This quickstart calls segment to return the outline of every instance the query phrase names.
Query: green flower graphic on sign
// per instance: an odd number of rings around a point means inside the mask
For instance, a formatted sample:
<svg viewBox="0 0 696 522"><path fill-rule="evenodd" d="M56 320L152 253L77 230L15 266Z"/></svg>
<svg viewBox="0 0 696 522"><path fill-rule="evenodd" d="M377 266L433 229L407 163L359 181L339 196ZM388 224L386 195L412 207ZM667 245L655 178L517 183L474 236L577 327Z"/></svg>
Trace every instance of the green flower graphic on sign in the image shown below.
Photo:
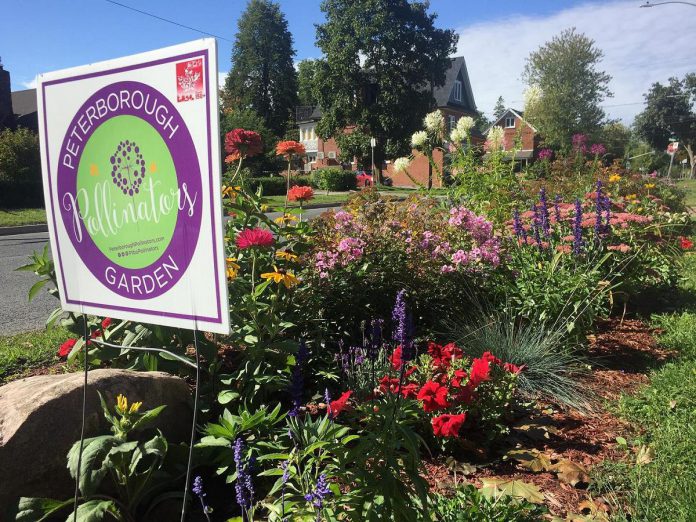
<svg viewBox="0 0 696 522"><path fill-rule="evenodd" d="M128 114L111 118L96 129L85 145L79 164L77 175L77 201L87 232L98 248L113 263L125 268L137 269L146 267L158 260L171 241L176 225L179 208L179 186L172 156L160 133L143 119Z"/></svg>

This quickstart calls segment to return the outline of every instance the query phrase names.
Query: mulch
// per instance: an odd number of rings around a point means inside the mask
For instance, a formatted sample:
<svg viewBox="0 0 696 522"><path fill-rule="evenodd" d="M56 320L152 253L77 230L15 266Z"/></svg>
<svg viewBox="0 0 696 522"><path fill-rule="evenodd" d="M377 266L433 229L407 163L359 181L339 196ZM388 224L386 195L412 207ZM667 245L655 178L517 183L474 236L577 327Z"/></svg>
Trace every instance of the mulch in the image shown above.
<svg viewBox="0 0 696 522"><path fill-rule="evenodd" d="M569 460L589 472L592 467L605 460L621 460L627 453L618 446L617 437L627 438L636 430L606 409L608 402L617 400L621 395L635 393L648 383L647 371L672 357L674 353L659 346L655 337L659 332L637 319L611 319L598 324L594 335L588 337L589 359L592 369L582 382L596 397L589 412L581 412L550 403L538 402L533 411L518 421L516 425L543 427L531 432L513 429L511 435L505 442L510 450L518 448L534 449L547 455L553 463L563 460ZM587 491L587 484L579 483L574 487L559 480L556 473L549 471L533 472L521 467L513 460L497 455L463 479L479 487L483 486L482 479L495 476L506 480L518 480L536 485L545 497L545 502L552 514L560 516L582 512L588 500L596 505L602 513L609 508L602 499L591 499ZM443 459L434 458L425 462L426 476L432 490L447 494L454 486L454 473ZM463 482L460 472L458 482Z"/></svg>

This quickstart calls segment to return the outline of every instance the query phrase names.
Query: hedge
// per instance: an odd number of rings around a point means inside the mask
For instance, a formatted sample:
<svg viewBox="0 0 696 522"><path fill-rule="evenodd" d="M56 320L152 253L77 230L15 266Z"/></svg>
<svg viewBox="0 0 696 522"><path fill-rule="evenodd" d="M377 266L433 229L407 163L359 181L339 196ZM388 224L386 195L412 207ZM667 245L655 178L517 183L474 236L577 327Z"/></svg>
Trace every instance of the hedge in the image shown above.
<svg viewBox="0 0 696 522"><path fill-rule="evenodd" d="M263 186L263 196L284 195L286 192L286 178L282 176L275 176L273 177L264 177L248 178L246 181L250 190L255 191L257 190L259 186ZM291 186L302 185L310 185L310 176L292 175L290 184Z"/></svg>
<svg viewBox="0 0 696 522"><path fill-rule="evenodd" d="M319 189L330 191L343 191L354 190L356 187L356 176L354 172L337 168L324 168L313 171L311 175L312 186Z"/></svg>

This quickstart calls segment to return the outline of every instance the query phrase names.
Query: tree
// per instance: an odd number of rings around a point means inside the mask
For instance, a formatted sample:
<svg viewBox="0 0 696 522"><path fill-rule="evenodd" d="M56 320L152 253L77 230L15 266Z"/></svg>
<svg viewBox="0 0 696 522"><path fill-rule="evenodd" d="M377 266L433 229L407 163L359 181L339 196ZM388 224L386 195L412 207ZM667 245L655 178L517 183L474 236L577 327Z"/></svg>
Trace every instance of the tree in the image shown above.
<svg viewBox="0 0 696 522"><path fill-rule="evenodd" d="M298 67L298 104L304 106L312 106L317 104L317 97L315 92L316 76L318 65L318 60L305 59L299 62Z"/></svg>
<svg viewBox="0 0 696 522"><path fill-rule="evenodd" d="M487 117L483 112L479 111L477 116L475 119L475 123L474 128L483 134L492 126L495 121Z"/></svg>
<svg viewBox="0 0 696 522"><path fill-rule="evenodd" d="M232 52L232 68L226 79L223 98L227 108L240 109L253 109L263 118L265 125L279 137L284 133L297 101L297 76L293 61L295 54L292 37L288 29L288 24L278 5L270 0L250 0L238 23L238 30Z"/></svg>
<svg viewBox="0 0 696 522"><path fill-rule="evenodd" d="M689 159L690 169L690 177L694 177L696 170L694 155L696 147L696 111L694 107L696 100L696 73L689 73L681 80L671 77L667 86L655 82L645 95L646 107L636 118L634 123L637 133L647 141L650 145L659 150L665 150L671 138L675 138L686 151Z"/></svg>
<svg viewBox="0 0 696 522"><path fill-rule="evenodd" d="M505 113L506 109L505 103L503 97L499 96L493 109L494 121L496 121Z"/></svg>
<svg viewBox="0 0 696 522"><path fill-rule="evenodd" d="M524 116L538 128L547 145L560 149L569 149L573 135L579 133L587 134L593 138L597 137L605 120L605 114L600 105L605 98L613 96L608 87L611 76L596 68L603 57L603 52L596 47L593 40L571 28L566 30L530 54L525 67L523 78L529 86L538 89L540 93L539 103L534 103L534 110Z"/></svg>
<svg viewBox="0 0 696 522"><path fill-rule="evenodd" d="M376 138L375 163L380 166L386 157L393 158L411 153L410 138L413 132L421 127L425 114L434 108L433 87L444 85L446 72L450 66L449 55L454 52L458 36L454 31L434 28L435 15L427 13L428 3L399 0L324 0L320 6L326 17L326 23L317 26L317 44L326 57L318 65L316 94L323 113L317 129L322 138L337 136L346 126L354 125L357 131Z"/></svg>
<svg viewBox="0 0 696 522"><path fill-rule="evenodd" d="M624 125L618 122L611 122L604 125L601 132L601 141L606 148L608 160L621 159L625 157L631 140L632 134L631 130Z"/></svg>

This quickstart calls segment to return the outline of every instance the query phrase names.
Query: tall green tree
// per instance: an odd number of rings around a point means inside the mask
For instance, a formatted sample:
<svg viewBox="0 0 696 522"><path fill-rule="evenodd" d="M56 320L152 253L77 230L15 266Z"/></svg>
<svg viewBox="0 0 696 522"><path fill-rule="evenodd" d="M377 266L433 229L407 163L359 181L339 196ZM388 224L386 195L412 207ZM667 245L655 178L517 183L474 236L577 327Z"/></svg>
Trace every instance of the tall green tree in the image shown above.
<svg viewBox="0 0 696 522"><path fill-rule="evenodd" d="M338 135L347 125L355 125L358 132L376 137L375 163L380 166L385 158L395 158L410 152L410 137L414 131L421 128L425 114L434 108L433 88L444 84L446 72L450 66L449 55L454 52L458 37L454 31L435 28L434 23L436 16L428 13L428 3L403 0L325 0L320 4L327 21L317 27L317 45L323 52L324 58L319 64L317 75L317 97L324 113L318 127L318 134L324 138Z"/></svg>
<svg viewBox="0 0 696 522"><path fill-rule="evenodd" d="M671 137L678 140L688 155L690 167L690 177L694 177L696 170L694 155L696 151L696 111L694 107L696 103L696 73L689 73L681 81L677 78L669 78L667 86L655 82L645 96L646 106L643 112L636 117L634 124L637 133L647 141L650 145L659 150L665 150Z"/></svg>
<svg viewBox="0 0 696 522"><path fill-rule="evenodd" d="M604 125L601 132L601 142L605 145L607 152L608 159L621 159L625 157L631 141L632 135L631 129L619 122L613 121Z"/></svg>
<svg viewBox="0 0 696 522"><path fill-rule="evenodd" d="M571 145L571 137L578 132L597 138L605 121L605 113L600 104L607 97L613 96L608 86L612 76L597 68L604 54L595 44L593 40L572 28L562 32L537 50L531 53L526 62L523 78L530 87L537 88L540 92L540 98L529 115L525 113L525 118L532 122L539 130L547 145L561 149L568 149Z"/></svg>
<svg viewBox="0 0 696 522"><path fill-rule="evenodd" d="M496 121L505 113L506 109L504 98L501 96L499 96L493 109L494 121Z"/></svg>
<svg viewBox="0 0 696 522"><path fill-rule="evenodd" d="M226 79L223 96L226 107L234 109L253 109L263 118L265 125L278 136L283 136L297 101L297 76L293 61L295 54L292 37L288 29L288 23L278 4L269 0L250 0L238 23L238 30L232 52L232 68Z"/></svg>
<svg viewBox="0 0 696 522"><path fill-rule="evenodd" d="M311 106L317 104L317 97L315 91L317 78L318 60L306 59L299 62L298 67L298 104L304 106Z"/></svg>

